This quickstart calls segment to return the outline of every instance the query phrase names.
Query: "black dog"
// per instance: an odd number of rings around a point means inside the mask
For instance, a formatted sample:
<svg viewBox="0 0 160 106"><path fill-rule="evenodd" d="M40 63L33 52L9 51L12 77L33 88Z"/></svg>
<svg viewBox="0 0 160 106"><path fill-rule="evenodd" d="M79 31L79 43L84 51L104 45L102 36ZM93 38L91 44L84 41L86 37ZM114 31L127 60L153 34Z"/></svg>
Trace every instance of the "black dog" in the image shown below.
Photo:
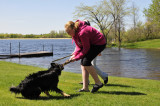
<svg viewBox="0 0 160 106"><path fill-rule="evenodd" d="M40 71L36 73L31 74L24 79L17 87L12 87L11 86L10 91L15 93L16 94L21 93L25 98L34 99L38 98L40 96L41 92L43 92L47 94L49 96L50 96L48 92L49 91L56 91L57 93L61 93L64 97L68 97L71 96L65 93L61 90L57 88L59 80L58 78L60 74L61 76L61 72L64 68L62 64L59 64L51 63L51 67L48 70L44 71Z"/></svg>

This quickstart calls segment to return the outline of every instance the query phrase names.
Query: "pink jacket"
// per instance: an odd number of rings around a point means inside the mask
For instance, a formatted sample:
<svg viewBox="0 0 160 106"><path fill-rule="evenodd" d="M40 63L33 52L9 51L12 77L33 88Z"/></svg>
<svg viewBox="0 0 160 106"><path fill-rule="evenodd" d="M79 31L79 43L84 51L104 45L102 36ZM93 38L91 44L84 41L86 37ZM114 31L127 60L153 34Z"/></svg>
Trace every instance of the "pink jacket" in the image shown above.
<svg viewBox="0 0 160 106"><path fill-rule="evenodd" d="M73 54L75 55L75 59L77 60L82 59L85 54L88 54L86 53L90 50L90 46L93 45L102 45L106 44L106 42L105 38L102 33L101 33L96 29L90 26L86 25L84 21L78 20L75 22L79 21L79 26L75 34L72 38L75 42L76 48L76 49Z"/></svg>

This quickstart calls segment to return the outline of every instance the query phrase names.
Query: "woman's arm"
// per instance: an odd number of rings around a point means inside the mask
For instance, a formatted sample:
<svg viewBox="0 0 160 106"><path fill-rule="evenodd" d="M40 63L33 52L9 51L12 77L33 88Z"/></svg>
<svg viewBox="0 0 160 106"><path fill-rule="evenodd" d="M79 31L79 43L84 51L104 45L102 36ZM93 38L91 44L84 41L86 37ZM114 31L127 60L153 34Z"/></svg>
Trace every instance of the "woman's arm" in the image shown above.
<svg viewBox="0 0 160 106"><path fill-rule="evenodd" d="M79 50L79 52L76 56L75 54L75 59L78 60L82 58L83 58L84 55L88 53L86 52L88 52L90 48L90 44L88 36L84 35L81 35L80 38L83 48L80 52Z"/></svg>

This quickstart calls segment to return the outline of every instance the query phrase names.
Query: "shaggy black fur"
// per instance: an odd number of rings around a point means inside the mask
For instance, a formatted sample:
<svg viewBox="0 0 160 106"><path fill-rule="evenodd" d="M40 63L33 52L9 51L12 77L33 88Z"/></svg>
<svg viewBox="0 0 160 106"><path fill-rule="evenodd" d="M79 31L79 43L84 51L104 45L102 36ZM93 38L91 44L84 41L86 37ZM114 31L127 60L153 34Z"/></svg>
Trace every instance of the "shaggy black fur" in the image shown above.
<svg viewBox="0 0 160 106"><path fill-rule="evenodd" d="M51 67L47 70L43 71L40 71L36 73L31 74L24 79L17 87L12 87L11 86L10 91L15 93L16 94L21 93L25 98L34 99L38 98L40 96L41 92L54 91L56 91L58 93L63 93L63 91L57 88L58 83L59 81L58 77L59 77L60 74L61 76L61 72L64 68L63 65L59 64L51 63Z"/></svg>

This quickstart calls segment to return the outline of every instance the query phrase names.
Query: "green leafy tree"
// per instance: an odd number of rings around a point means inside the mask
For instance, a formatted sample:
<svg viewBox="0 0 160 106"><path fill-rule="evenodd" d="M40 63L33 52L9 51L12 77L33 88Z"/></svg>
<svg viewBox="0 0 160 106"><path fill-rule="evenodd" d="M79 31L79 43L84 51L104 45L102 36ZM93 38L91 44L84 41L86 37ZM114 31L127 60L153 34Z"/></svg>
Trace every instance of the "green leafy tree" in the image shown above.
<svg viewBox="0 0 160 106"><path fill-rule="evenodd" d="M146 17L150 18L152 22L158 24L160 27L160 0L152 0L152 5L151 3L149 8L144 10L144 13Z"/></svg>

